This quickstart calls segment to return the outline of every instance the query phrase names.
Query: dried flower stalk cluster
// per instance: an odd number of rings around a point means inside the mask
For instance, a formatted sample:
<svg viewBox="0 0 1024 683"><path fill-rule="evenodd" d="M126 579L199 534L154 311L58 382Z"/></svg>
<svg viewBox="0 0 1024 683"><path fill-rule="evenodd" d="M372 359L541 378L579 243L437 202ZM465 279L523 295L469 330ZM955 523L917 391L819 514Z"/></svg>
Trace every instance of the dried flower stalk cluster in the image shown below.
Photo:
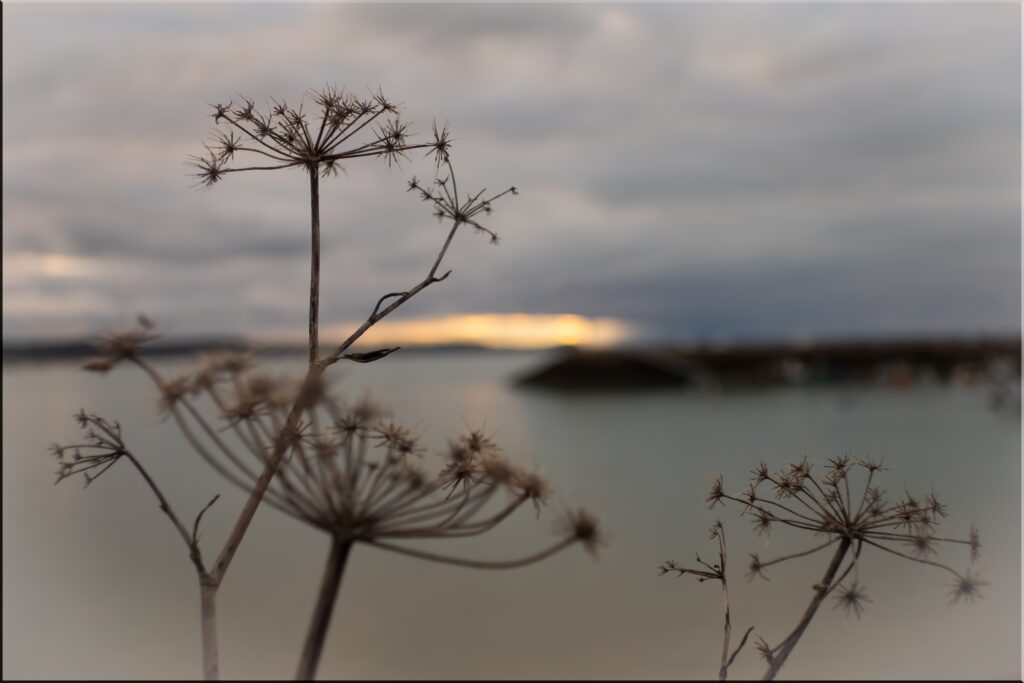
<svg viewBox="0 0 1024 683"><path fill-rule="evenodd" d="M958 544L968 547L971 563L977 559L980 548L979 534L973 524L966 539L949 538L936 532L941 520L947 516L946 509L933 492L918 498L907 492L891 501L877 484L875 475L885 469L880 462L843 456L829 459L821 474L806 458L772 474L764 461L754 469L747 489L738 495L726 492L721 476L715 478L706 499L710 507L731 502L740 506L742 515L750 516L757 535L766 535L777 525L809 533L823 540L802 551L766 560L753 553L748 566L748 576L766 578L765 569L830 548L834 551L823 577L814 585L814 595L794 630L774 647L761 637L757 647L769 665L763 679L773 680L824 600L832 594L835 606L859 617L869 600L859 578L859 561L864 548L873 548L905 560L942 569L953 577L949 593L951 601L976 598L983 583L969 569L962 573L933 558L941 544ZM725 545L719 522L712 535L720 539L721 564L712 566L699 561L705 569L690 569L670 560L660 567L660 573L695 574L702 580L719 579L724 585ZM724 656L721 677L725 678L726 662Z"/></svg>
<svg viewBox="0 0 1024 683"><path fill-rule="evenodd" d="M408 429L385 417L382 410L365 400L347 408L320 385L313 387L261 372L251 355L228 352L204 355L194 372L167 377L141 356L141 345L157 336L142 327L106 339L107 354L89 363L92 369L108 371L124 360L144 370L159 391L161 412L172 419L196 453L225 478L247 493L254 487L279 438L287 443L286 454L263 498L267 504L330 535L333 545L329 602L313 625L300 678L314 675L344 562L352 545L360 542L414 557L468 567L499 569L523 566L544 559L577 542L593 553L601 541L595 518L584 510L567 513L557 526L560 535L552 544L530 555L507 560L481 561L404 546L403 540L472 537L491 531L527 502L538 511L549 496L549 485L537 472L521 468L504 456L495 442L478 429L454 438L432 471L423 449ZM53 447L59 461L58 481L80 473L88 484L124 456L142 473L189 546L198 570L206 574L197 542L198 518L192 533L187 533L139 462L123 442L119 425L83 412L76 417L85 431L84 443ZM296 427L288 429L288 414L295 404L306 406ZM312 393L300 401L299 392Z"/></svg>
<svg viewBox="0 0 1024 683"><path fill-rule="evenodd" d="M200 583L204 674L209 680L219 677L216 631L216 593L261 502L329 533L332 546L298 669L299 679L314 676L351 546L359 542L424 559L478 568L513 568L542 560L577 542L593 553L601 541L596 519L583 509L565 513L555 542L530 556L485 562L405 546L403 540L476 536L492 530L528 501L539 511L549 487L537 473L514 466L485 434L476 430L455 439L433 472L423 465L423 450L407 429L381 418L381 411L364 402L347 409L327 392L323 372L341 360L365 363L381 360L397 348L354 353L351 348L368 329L427 287L447 278L452 271L437 274L455 236L464 225L497 241L499 236L479 221L492 212L494 199L517 192L514 187L485 198L485 191L460 195L451 159L449 130L434 123L430 143L409 142L409 125L400 121L398 107L379 92L363 99L333 87L310 92L296 109L276 100L268 112L259 112L252 100L213 106L217 130L204 155L188 158L200 186L210 187L232 172L305 168L310 183L311 241L308 371L299 382L260 373L249 355L208 354L193 373L167 378L142 357L141 347L159 337L152 322L140 315L138 327L102 339L99 356L85 364L85 369L105 373L126 360L146 373L160 392L160 411L174 422L194 450L221 475L248 494L248 499L214 564L204 563L198 544L199 522L216 498L198 514L190 533L139 460L124 444L119 424L82 411L77 418L85 433L83 443L53 447L58 460L58 481L81 473L87 485L123 457L128 459L142 476L188 546ZM320 235L319 180L338 173L344 160L368 157L382 158L391 166L417 148L434 157L435 171L447 173L427 186L412 178L408 187L433 206L434 216L451 224L426 276L410 288L381 295L366 320L329 354L321 357L318 340ZM233 165L243 153L267 160L255 165ZM303 110L311 100L315 113L312 123Z"/></svg>

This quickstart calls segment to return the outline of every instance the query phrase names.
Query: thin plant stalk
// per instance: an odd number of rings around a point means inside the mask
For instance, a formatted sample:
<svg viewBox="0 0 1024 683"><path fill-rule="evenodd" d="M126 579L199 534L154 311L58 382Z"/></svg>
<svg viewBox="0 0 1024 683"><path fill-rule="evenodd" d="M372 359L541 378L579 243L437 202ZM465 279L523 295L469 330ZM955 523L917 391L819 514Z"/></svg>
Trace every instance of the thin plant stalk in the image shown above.
<svg viewBox="0 0 1024 683"><path fill-rule="evenodd" d="M309 168L311 207L311 251L308 343L309 347L309 365L311 368L318 358L319 293L320 279L320 218L319 195L319 168L317 164L310 164Z"/></svg>
<svg viewBox="0 0 1024 683"><path fill-rule="evenodd" d="M766 681L773 680L810 623L819 607L834 587L837 573L851 546L851 539L843 537L822 579L814 588L815 594L794 630L784 639L773 654L768 667L762 679Z"/></svg>
<svg viewBox="0 0 1024 683"><path fill-rule="evenodd" d="M201 598L201 630L204 679L212 681L219 679L218 653L216 619L216 600L217 586L207 583L202 576L200 580L201 586L200 594Z"/></svg>
<svg viewBox="0 0 1024 683"><path fill-rule="evenodd" d="M719 563L715 565L710 565L702 560L697 555L697 562L705 568L691 568L683 567L672 561L666 562L659 568L661 574L673 572L680 575L691 574L697 576L699 581L716 580L721 583L722 588L724 619L722 653L719 674L719 681L727 680L728 670L746 643L754 627L749 627L743 636L739 644L731 654L729 650L731 638L731 615L730 600L726 573L727 563L727 554L724 527L720 521L716 520L710 531L711 538L717 538L719 545Z"/></svg>
<svg viewBox="0 0 1024 683"><path fill-rule="evenodd" d="M331 548L319 591L316 605L303 648L295 680L310 680L314 677L322 652L331 618L340 588L342 577L353 542L336 536L332 540Z"/></svg>
<svg viewBox="0 0 1024 683"><path fill-rule="evenodd" d="M731 635L731 617L729 595L726 574L726 559L724 550L724 538L720 537L720 543L723 548L719 553L721 570L721 584L723 599L724 621L724 629L723 642L719 680L726 681L729 659L729 647Z"/></svg>
<svg viewBox="0 0 1024 683"><path fill-rule="evenodd" d="M728 669L744 646L754 626L748 628L736 649L730 654L729 650L731 635L731 617L730 600L726 573L727 565L727 557L724 527L719 525L718 530L720 569L720 575L719 579L722 587L724 618L722 654L719 675L719 681L727 681Z"/></svg>

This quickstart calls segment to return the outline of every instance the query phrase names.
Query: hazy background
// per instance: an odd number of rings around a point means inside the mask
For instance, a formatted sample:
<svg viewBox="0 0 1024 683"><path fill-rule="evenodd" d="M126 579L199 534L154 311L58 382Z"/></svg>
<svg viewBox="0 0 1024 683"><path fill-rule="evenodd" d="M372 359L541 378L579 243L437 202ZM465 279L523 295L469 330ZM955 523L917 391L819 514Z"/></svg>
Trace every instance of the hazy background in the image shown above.
<svg viewBox="0 0 1024 683"><path fill-rule="evenodd" d="M146 313L175 336L226 334L301 342L306 328L308 195L301 171L235 174L209 191L194 188L184 163L213 129L210 105L242 95L297 101L309 86L382 87L424 135L434 115L451 126L461 187L520 187L520 197L502 199L488 225L504 237L498 248L468 234L449 253L454 276L402 307L389 334L414 341L481 341L497 345L1020 333L1020 7L1009 4L561 5L7 5L3 6L3 338L6 343L98 333ZM337 368L338 389L352 395L368 387L434 449L463 426L485 425L514 458L539 462L560 493L539 522L528 513L462 553L505 558L547 542L551 518L565 505L586 504L600 513L610 542L597 563L577 549L525 570L500 574L453 569L360 548L353 557L324 654L323 677L464 678L707 678L717 673L721 610L717 587L655 575L660 562L711 552L704 495L715 472L738 488L758 459L779 467L806 454L814 464L843 453L885 459L887 491L938 492L952 514L943 531L960 538L974 521L982 531L982 601L947 607L946 575L890 557L865 557L862 578L872 602L861 621L824 607L783 672L794 678L1019 678L1021 669L1020 411L993 412L987 387L975 385L780 387L758 391L556 394L512 388L508 379L548 359L532 353L397 354L369 366ZM121 368L107 378L80 372L76 363L3 364L3 646L5 678L196 677L200 672L195 575L182 546L138 479L120 465L85 492L71 481L55 488L47 444L76 438L71 414L83 406L117 419L185 518L219 492L224 496L204 520L208 556L219 545L242 502L155 414L155 394L141 376ZM410 175L430 176L432 163L414 156L398 170L367 160L323 185L322 327L330 337L351 329L381 294L420 281L443 234L427 208L403 190ZM260 511L219 597L223 673L231 678L291 676L328 547L323 535L275 512ZM735 630L752 624L773 643L793 626L821 569L812 559L764 584L733 578ZM751 551L781 555L801 538L755 539L744 518L725 512L737 573ZM752 649L736 660L737 677L759 676L763 667ZM942 558L962 572L968 555L955 547ZM299 356L272 363L298 370Z"/></svg>
<svg viewBox="0 0 1024 683"><path fill-rule="evenodd" d="M456 278L404 310L404 320L474 313L568 314L617 320L637 339L735 338L1017 331L1020 324L1020 7L1001 5L321 5L4 5L3 316L5 339L98 332L142 310L177 334L300 335L305 326L308 268L307 181L301 171L235 174L210 191L195 190L183 164L213 129L210 105L245 94L262 104L274 96L296 103L306 89L330 83L360 91L377 86L404 106L414 131L427 134L433 116L449 123L455 136L454 158L464 187L520 187L522 196L502 201L489 224L504 237L500 248L467 238L451 254ZM402 191L410 175L430 176L431 164L415 156L399 170L365 159L323 188L324 247L321 326L331 332L361 318L386 286L418 282L442 234L426 207Z"/></svg>
<svg viewBox="0 0 1024 683"><path fill-rule="evenodd" d="M776 469L804 455L817 467L841 453L885 460L878 482L890 495L936 493L950 514L936 533L964 539L972 522L981 530L982 556L972 566L966 546L942 547L936 559L963 573L968 568L986 582L977 601L948 605L951 575L867 547L859 565L859 581L870 600L861 619L848 617L828 599L782 671L787 679L1020 679L1021 667L1020 418L988 409L985 386L802 387L743 392L684 390L563 394L512 388L507 379L544 361L542 352L441 354L400 352L377 364L342 366L335 389L352 399L368 388L435 452L465 426L485 427L516 462L538 465L556 490L539 519L528 506L495 530L478 538L432 542L431 550L482 559L520 557L551 542L553 521L569 506L584 505L598 513L608 541L596 561L577 547L528 568L499 572L444 566L359 545L350 560L323 654L320 678L444 680L451 679L710 679L716 677L722 643L720 587L656 573L668 558L693 566L694 553L714 557L706 530L718 516L728 531L734 636L750 627L774 645L793 629L828 561L824 553L767 569L768 582L743 576L751 552L767 559L809 549L820 539L780 527L760 538L736 508L707 509L704 498L717 472L730 490L742 490L760 458ZM223 496L203 519L204 553L210 558L220 547L245 499L196 456L173 425L155 415L156 392L142 373L125 366L104 377L79 371L77 363L5 364L3 376L3 670L5 678L196 678L201 676L197 581L185 547L135 472L121 463L84 490L78 480L53 486L55 465L45 447L79 436L70 416L82 406L121 421L127 438L183 518L189 519L217 493ZM280 679L293 676L329 547L325 534L271 509L259 510L217 597L223 676ZM736 680L757 679L765 669L758 653L748 646L730 672ZM271 365L298 371L305 360L298 355ZM183 364L158 360L163 371Z"/></svg>

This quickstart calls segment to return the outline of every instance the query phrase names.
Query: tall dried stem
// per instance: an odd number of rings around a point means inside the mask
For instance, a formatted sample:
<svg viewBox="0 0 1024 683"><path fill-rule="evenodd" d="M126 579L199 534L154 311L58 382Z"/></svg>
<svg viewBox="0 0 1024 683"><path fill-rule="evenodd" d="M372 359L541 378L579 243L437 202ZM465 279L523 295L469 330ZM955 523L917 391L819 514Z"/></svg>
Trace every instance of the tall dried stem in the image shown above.
<svg viewBox="0 0 1024 683"><path fill-rule="evenodd" d="M312 163L309 168L311 214L311 249L309 311L309 331L308 335L309 353L309 366L312 367L318 358L319 299L320 277L320 217L319 194L319 166Z"/></svg>
<svg viewBox="0 0 1024 683"><path fill-rule="evenodd" d="M814 595L797 625L791 633L784 639L773 653L770 659L768 668L761 680L773 680L783 665L812 620L819 607L832 590L836 587L835 578L853 542L847 538L843 538L835 552L827 569L820 582L814 586Z"/></svg>
<svg viewBox="0 0 1024 683"><path fill-rule="evenodd" d="M352 542L346 539L335 537L332 541L330 552L318 595L317 601L303 648L296 676L296 680L309 680L314 677L326 638L327 632L340 587L341 581L351 548Z"/></svg>

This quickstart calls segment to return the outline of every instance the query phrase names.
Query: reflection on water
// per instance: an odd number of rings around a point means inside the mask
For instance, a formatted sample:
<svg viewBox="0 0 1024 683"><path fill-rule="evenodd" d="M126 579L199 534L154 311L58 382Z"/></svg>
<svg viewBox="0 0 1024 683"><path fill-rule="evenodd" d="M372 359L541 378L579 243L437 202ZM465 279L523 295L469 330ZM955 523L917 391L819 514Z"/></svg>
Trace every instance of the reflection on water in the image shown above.
<svg viewBox="0 0 1024 683"><path fill-rule="evenodd" d="M793 628L823 567L818 555L791 563L768 582L742 579L747 553L780 554L797 542L781 530L765 541L731 510L707 511L703 498L715 472L735 489L745 485L748 471L762 458L774 467L806 454L813 463L844 453L885 459L883 486L891 493L938 491L951 514L943 530L962 538L973 521L982 531L983 600L948 606L946 574L891 557L867 556L860 577L872 600L860 621L822 608L782 672L788 678L1018 678L1020 673L1020 420L988 409L985 390L924 387L895 391L877 388L791 389L737 393L671 391L563 396L511 388L505 379L542 360L533 354L405 355L370 365L345 368L338 390L354 396L367 388L435 447L467 424L486 427L511 455L539 463L559 492L540 521L527 513L496 534L467 543L449 541L467 555L501 558L546 542L554 514L563 505L585 504L600 513L610 542L597 562L577 548L538 565L510 572L485 572L435 565L361 546L353 553L320 670L322 678L709 678L717 675L721 612L718 586L656 575L661 561L713 554L706 528L721 514L731 545L734 633L751 625L773 643ZM85 491L70 481L54 488L47 445L76 435L71 415L82 405L119 421L181 514L190 518L215 493L225 494L205 519L208 555L218 549L243 500L192 454L172 427L157 420L153 393L142 377L125 367L104 378L79 372L72 365L5 365L3 383L3 677L198 677L200 673L196 578L182 543L134 473L119 465ZM325 536L267 508L259 513L220 592L222 672L229 677L279 678L292 676L328 547ZM730 674L737 678L760 676L762 665L751 648L740 655ZM966 570L969 553L950 548L942 558ZM301 368L299 359L275 362Z"/></svg>

